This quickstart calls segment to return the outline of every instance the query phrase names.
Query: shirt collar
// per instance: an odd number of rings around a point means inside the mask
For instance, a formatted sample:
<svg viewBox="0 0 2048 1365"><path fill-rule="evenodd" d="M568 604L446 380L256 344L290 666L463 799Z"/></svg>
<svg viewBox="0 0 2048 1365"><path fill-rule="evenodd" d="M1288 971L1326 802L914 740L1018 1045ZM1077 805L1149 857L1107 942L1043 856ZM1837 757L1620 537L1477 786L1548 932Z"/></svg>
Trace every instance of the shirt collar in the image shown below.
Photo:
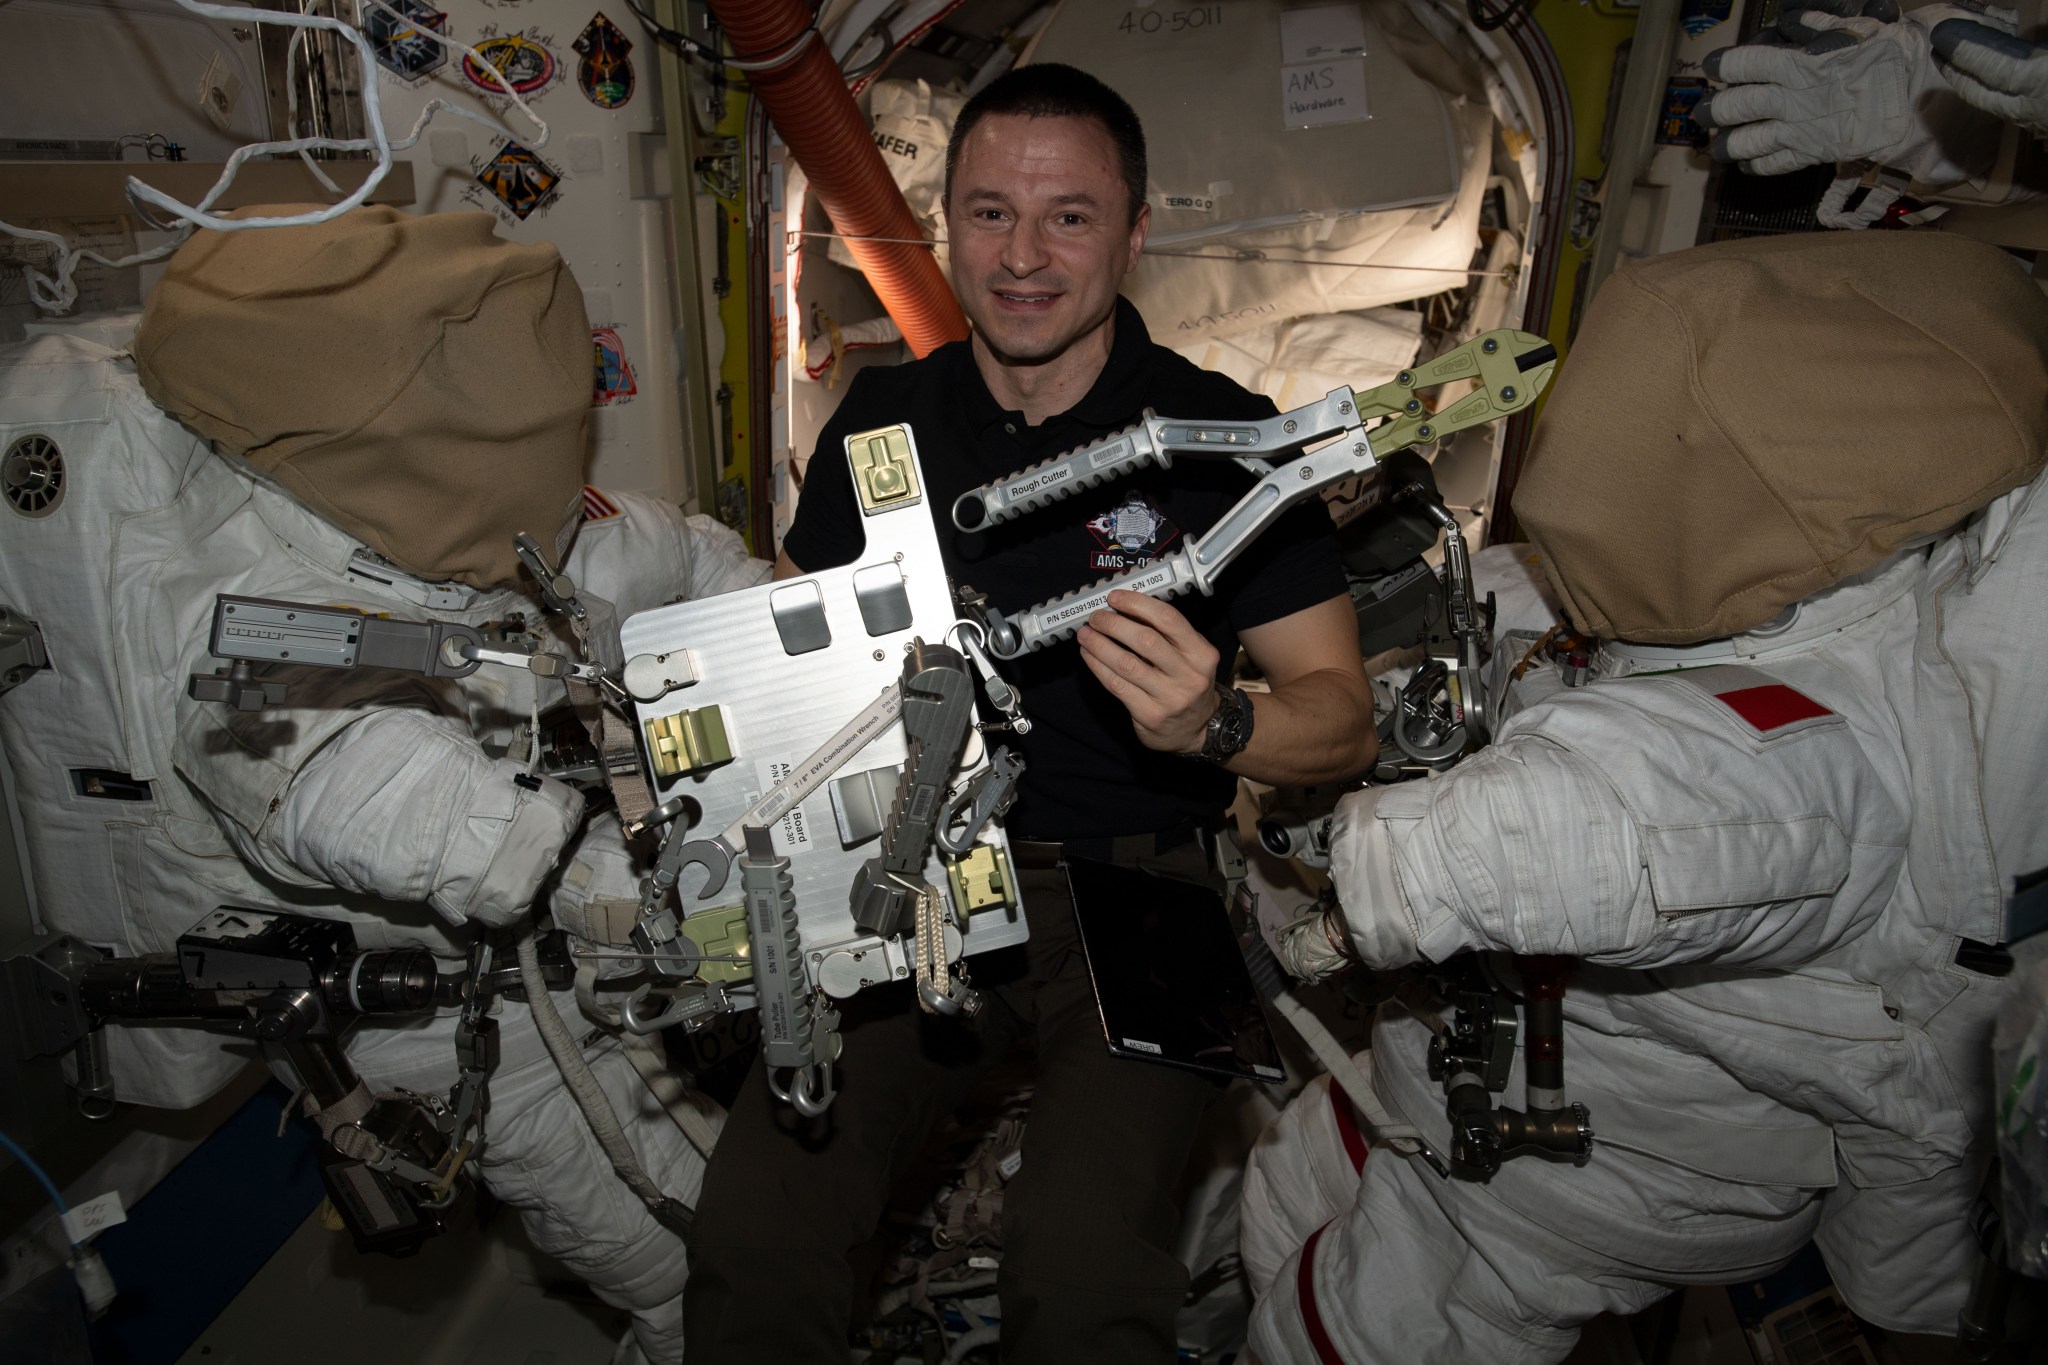
<svg viewBox="0 0 2048 1365"><path fill-rule="evenodd" d="M1064 418L1107 429L1126 425L1142 406L1141 381L1144 360L1152 342L1139 310L1121 295L1116 301L1111 352L1089 391L1069 411L1047 418L1047 424ZM970 342L962 342L955 361L970 421L978 432L1013 416L993 397L974 360Z"/></svg>

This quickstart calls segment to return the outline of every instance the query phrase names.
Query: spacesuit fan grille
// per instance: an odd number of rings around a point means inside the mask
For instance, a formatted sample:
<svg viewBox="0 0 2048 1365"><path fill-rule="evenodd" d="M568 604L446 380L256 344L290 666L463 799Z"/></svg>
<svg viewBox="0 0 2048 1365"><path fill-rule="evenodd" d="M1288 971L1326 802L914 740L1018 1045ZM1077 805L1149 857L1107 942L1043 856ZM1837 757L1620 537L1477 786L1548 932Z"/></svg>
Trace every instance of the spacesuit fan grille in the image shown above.
<svg viewBox="0 0 2048 1365"><path fill-rule="evenodd" d="M17 439L7 449L4 460L0 460L0 486L10 507L24 516L39 518L54 512L63 500L65 489L65 470L61 449L54 440L43 434L30 434Z"/></svg>

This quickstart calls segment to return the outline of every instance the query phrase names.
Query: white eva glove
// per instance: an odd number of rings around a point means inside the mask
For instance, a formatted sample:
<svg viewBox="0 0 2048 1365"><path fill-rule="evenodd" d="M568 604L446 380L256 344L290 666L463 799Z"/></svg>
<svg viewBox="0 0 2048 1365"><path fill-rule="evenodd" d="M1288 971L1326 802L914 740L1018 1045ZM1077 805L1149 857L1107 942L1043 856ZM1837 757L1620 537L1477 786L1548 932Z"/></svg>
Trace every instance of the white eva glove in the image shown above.
<svg viewBox="0 0 2048 1365"><path fill-rule="evenodd" d="M2048 136L2048 47L2034 45L1972 17L1947 17L1932 25L1932 47L1948 84L1966 103L1990 115L2016 124L2037 136Z"/></svg>
<svg viewBox="0 0 2048 1365"><path fill-rule="evenodd" d="M1312 984L1336 975L1354 965L1348 954L1345 925L1338 911L1317 906L1281 926L1277 937L1276 956L1284 969L1297 980Z"/></svg>
<svg viewBox="0 0 2048 1365"><path fill-rule="evenodd" d="M1937 69L1930 27L1973 14L1952 5L1934 5L1887 23L1868 14L1843 15L1824 8L1803 9L1786 20L1787 33L1771 32L1750 43L1709 54L1703 66L1708 76L1726 85L1699 104L1694 117L1717 130L1709 149L1718 159L1737 161L1752 175L1776 175L1818 164L1865 160L1898 170L1930 190L1978 179L1988 171L1997 151L1997 124L1959 97ZM1784 45L1809 33L1816 36L1804 47Z"/></svg>

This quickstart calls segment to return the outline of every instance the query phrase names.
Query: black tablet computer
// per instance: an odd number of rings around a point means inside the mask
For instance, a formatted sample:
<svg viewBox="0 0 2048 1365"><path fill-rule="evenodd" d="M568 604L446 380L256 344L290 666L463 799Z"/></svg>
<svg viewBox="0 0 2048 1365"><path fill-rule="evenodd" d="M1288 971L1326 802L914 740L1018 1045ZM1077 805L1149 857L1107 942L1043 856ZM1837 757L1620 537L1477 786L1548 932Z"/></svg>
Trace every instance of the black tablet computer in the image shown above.
<svg viewBox="0 0 2048 1365"><path fill-rule="evenodd" d="M1263 1006L1255 990L1221 896L1210 888L1151 875L1133 868L1068 857L1065 864L1077 921L1109 1049L1115 1054L1235 1078L1278 1082L1285 1074Z"/></svg>

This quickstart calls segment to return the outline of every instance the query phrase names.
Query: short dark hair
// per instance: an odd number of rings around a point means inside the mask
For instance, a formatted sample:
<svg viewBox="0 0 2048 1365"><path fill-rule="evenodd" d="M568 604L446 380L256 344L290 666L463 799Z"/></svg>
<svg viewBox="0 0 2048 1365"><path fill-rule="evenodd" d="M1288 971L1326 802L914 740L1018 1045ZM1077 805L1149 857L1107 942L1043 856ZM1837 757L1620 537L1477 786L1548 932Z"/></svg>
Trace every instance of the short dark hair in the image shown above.
<svg viewBox="0 0 2048 1365"><path fill-rule="evenodd" d="M1076 117L1093 119L1107 132L1116 148L1127 195L1130 220L1134 223L1145 202L1147 183L1147 155L1142 123L1127 101L1094 76L1075 68L1053 62L1015 68L993 81L965 103L955 123L946 150L944 191L949 203L956 166L963 143L982 118L989 115L1017 115L1031 118Z"/></svg>

